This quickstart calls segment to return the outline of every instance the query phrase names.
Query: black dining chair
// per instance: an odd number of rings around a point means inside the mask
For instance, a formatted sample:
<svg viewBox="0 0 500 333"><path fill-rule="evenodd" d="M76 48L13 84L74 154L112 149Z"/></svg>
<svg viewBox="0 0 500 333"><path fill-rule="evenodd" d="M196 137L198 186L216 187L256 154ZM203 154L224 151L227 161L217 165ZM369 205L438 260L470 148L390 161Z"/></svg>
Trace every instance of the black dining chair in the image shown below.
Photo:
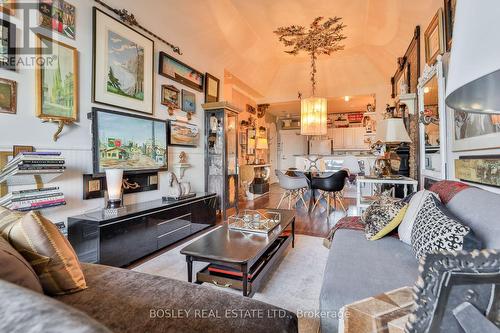
<svg viewBox="0 0 500 333"><path fill-rule="evenodd" d="M311 183L311 190L320 190L321 194L314 204L312 209L313 211L322 198L325 198L327 203L327 216L331 215L330 214L331 200L333 197L334 203L334 209L337 210L337 201L339 202L344 212L348 212L347 211L343 202L343 198L342 191L345 185L346 180L350 174L345 170L341 170L331 175L324 177L313 177Z"/></svg>

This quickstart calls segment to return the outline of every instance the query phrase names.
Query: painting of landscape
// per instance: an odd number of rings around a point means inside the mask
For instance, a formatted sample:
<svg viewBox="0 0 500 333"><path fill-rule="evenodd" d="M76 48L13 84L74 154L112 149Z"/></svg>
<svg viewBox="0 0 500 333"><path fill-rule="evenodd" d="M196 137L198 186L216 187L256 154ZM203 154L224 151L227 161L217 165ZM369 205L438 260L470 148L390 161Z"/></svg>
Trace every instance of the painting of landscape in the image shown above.
<svg viewBox="0 0 500 333"><path fill-rule="evenodd" d="M455 175L458 179L486 185L500 187L500 157L494 157L490 158L472 158L455 160Z"/></svg>
<svg viewBox="0 0 500 333"><path fill-rule="evenodd" d="M144 48L122 36L110 30L108 33L108 60L107 89L108 92L128 97L142 101L144 100Z"/></svg>
<svg viewBox="0 0 500 333"><path fill-rule="evenodd" d="M199 139L199 131L197 126L193 124L183 122L175 121L170 121L170 131L169 142L171 145L188 146L192 146L196 147L198 143Z"/></svg>
<svg viewBox="0 0 500 333"><path fill-rule="evenodd" d="M144 170L161 169L167 167L167 133L166 122L162 121L157 121L146 118L132 117L117 113L97 112L98 162L99 173L103 172L107 168L118 168L128 170Z"/></svg>

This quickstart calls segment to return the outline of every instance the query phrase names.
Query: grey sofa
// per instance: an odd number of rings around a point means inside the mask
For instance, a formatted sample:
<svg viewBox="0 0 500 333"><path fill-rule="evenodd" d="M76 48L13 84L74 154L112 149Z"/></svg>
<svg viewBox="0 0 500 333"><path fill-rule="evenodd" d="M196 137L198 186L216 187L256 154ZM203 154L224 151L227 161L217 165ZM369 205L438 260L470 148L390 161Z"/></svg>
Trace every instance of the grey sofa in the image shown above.
<svg viewBox="0 0 500 333"><path fill-rule="evenodd" d="M298 332L297 315L285 310L251 299L203 286L123 269L91 264L82 264L88 288L76 293L52 298L0 280L0 318L0 333L70 332L74 333L103 332L182 332Z"/></svg>
<svg viewBox="0 0 500 333"><path fill-rule="evenodd" d="M338 332L339 321L336 317L342 307L356 301L404 286L412 286L416 281L418 274L418 263L413 254L411 247L394 237L385 237L376 241L367 241L362 230L353 230L339 229L335 233L330 250L320 296L320 311L330 314L321 318L321 329L322 333ZM442 201L453 214L464 223L468 225L483 242L485 248L500 249L500 195L461 183L452 181L442 181L433 185L431 190L439 194Z"/></svg>

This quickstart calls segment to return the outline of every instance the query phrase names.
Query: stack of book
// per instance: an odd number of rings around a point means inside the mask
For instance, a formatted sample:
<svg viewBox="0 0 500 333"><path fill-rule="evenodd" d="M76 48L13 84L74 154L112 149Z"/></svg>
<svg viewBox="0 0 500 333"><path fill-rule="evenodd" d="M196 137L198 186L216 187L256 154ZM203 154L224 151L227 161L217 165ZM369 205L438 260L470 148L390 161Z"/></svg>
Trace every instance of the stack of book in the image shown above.
<svg viewBox="0 0 500 333"><path fill-rule="evenodd" d="M40 176L42 180L52 179L64 172L65 168L65 161L60 152L23 152L14 157L0 172L0 184L6 181L8 185L24 185L35 184L35 178L32 176ZM0 205L13 210L24 211L35 210L58 206L67 204L63 194L58 187L47 187L49 188L28 189L11 192L0 199Z"/></svg>
<svg viewBox="0 0 500 333"><path fill-rule="evenodd" d="M65 161L60 152L24 152L19 154L10 161L7 164L0 173L0 184L13 176L51 174L59 174L65 171Z"/></svg>
<svg viewBox="0 0 500 333"><path fill-rule="evenodd" d="M63 193L59 189L59 187L47 187L49 188L31 189L11 192L0 199L0 206L19 211L26 211L35 210L65 205L66 203Z"/></svg>

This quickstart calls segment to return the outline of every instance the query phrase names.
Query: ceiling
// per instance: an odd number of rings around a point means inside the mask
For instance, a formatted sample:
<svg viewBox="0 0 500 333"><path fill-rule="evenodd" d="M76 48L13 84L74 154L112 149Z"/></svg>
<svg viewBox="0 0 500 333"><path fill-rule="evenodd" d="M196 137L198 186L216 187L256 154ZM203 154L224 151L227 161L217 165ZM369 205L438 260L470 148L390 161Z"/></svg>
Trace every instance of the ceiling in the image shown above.
<svg viewBox="0 0 500 333"><path fill-rule="evenodd" d="M139 3L134 0L108 0L117 7L130 9L149 28L181 47L187 60L202 56L223 64L226 70L233 74L252 89L260 102L280 102L294 100L300 90L306 98L310 94L309 59L305 54L294 56L284 53L284 48L273 33L277 27L295 24L308 26L316 16L341 16L346 26L345 49L330 56L321 56L318 61L317 86L317 95L329 96L359 95L372 93L381 86L387 87L396 67L396 59L404 53L411 39L415 25L420 24L423 31L437 10L442 4L442 0L254 0L146 0Z"/></svg>

